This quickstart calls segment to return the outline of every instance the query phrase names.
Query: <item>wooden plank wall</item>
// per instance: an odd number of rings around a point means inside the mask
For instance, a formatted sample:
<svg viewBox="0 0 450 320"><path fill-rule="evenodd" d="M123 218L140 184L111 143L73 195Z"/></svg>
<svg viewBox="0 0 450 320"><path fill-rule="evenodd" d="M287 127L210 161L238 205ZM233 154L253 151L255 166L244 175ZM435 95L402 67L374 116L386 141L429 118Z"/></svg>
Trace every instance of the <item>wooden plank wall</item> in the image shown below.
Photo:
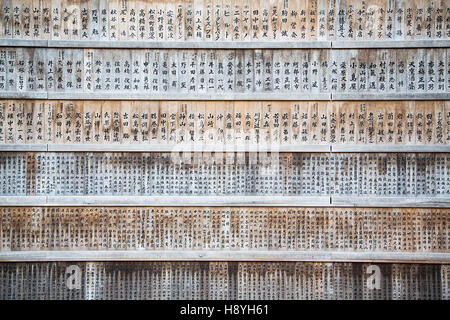
<svg viewBox="0 0 450 320"><path fill-rule="evenodd" d="M193 153L123 152L112 153L108 152L2 152L0 156L0 167L1 181L0 196L12 195L47 196L74 196L78 195L95 196L124 195L131 196L174 195L195 195L202 196L213 195L332 196L375 196L448 197L450 181L450 155L446 153L276 153ZM410 181L409 176L413 176L414 180Z"/></svg>
<svg viewBox="0 0 450 320"><path fill-rule="evenodd" d="M334 145L387 146L385 152L396 146L415 146L419 145L446 146L450 145L450 105L449 101L320 101L309 102L303 101L107 101L85 100L0 100L0 148L5 144L47 144L51 145L68 144L74 150L80 150L86 145L103 145L108 144L133 145L137 148L147 145L169 146L192 145L206 148L213 143L217 147L223 146L246 147L270 145L274 148L327 145Z"/></svg>
<svg viewBox="0 0 450 320"><path fill-rule="evenodd" d="M450 9L448 1L403 0L272 0L233 1L201 0L141 1L133 0L0 0L0 299L450 299ZM74 289L68 281L76 270L80 275L79 287ZM375 273L381 276L379 286L371 282Z"/></svg>
<svg viewBox="0 0 450 320"><path fill-rule="evenodd" d="M449 232L450 217L448 209L409 208L405 209L385 208L308 208L189 207L185 208L173 207L126 207L120 208L98 207L2 207L0 211L1 228L0 233L0 249L5 250L103 250L114 249L133 250L137 249L158 250L174 250L178 249L195 250L244 250L248 252L262 250L298 251L311 250L413 252L448 252L450 247Z"/></svg>
<svg viewBox="0 0 450 320"><path fill-rule="evenodd" d="M9 263L0 265L0 299L59 299L63 300L78 299L155 299L159 300L176 299L194 300L199 299L285 299L289 300L298 299L362 299L373 300L448 299L448 265L380 264L375 266L379 268L381 276L379 289L374 290L366 288L371 272L369 267L375 265L368 263L356 263L264 262L131 262L80 263L50 262L46 263ZM81 272L80 289L69 289L65 284L67 278L66 269L74 266L78 267Z"/></svg>
<svg viewBox="0 0 450 320"><path fill-rule="evenodd" d="M374 99L373 94L384 94L386 99L398 99L410 94L428 98L434 97L448 99L450 66L445 48L385 49L276 49L228 50L220 49L166 49L119 49L29 48L5 47L0 52L0 56L4 57L0 86L4 97L64 99L91 98L106 99L110 97L133 100L137 97L157 99L186 99L219 100L223 98L238 100L242 97L248 100L268 99L284 100L283 94L293 94L288 100L327 100L364 99L364 95Z"/></svg>
<svg viewBox="0 0 450 320"><path fill-rule="evenodd" d="M433 1L409 0L402 1L382 0L356 1L321 0L309 1L272 1L256 0L247 2L206 0L167 1L101 0L88 1L72 0L62 1L2 0L0 15L2 25L0 36L10 39L61 40L124 41L131 40L170 42L175 41L291 41L352 40L366 41L371 40L433 40L448 39L450 35L450 27L448 21L448 2L443 0Z"/></svg>

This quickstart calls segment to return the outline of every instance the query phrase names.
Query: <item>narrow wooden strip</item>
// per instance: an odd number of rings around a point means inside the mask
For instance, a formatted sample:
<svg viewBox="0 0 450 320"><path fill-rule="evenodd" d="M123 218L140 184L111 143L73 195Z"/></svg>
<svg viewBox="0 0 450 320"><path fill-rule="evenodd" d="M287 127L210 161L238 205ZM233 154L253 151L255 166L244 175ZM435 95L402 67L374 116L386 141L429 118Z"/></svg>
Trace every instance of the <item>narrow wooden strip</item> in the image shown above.
<svg viewBox="0 0 450 320"><path fill-rule="evenodd" d="M399 207L422 208L450 208L450 197L397 197L399 196L391 197L371 197L335 196L331 196L331 206L352 207Z"/></svg>
<svg viewBox="0 0 450 320"><path fill-rule="evenodd" d="M18 196L0 196L0 206L37 206L41 205L50 206L145 206L178 206L183 207L188 206L238 206L257 207L261 206L276 207L287 207L330 206L330 198L327 196L299 196L282 196L278 197L270 196L38 196L30 196L26 197Z"/></svg>
<svg viewBox="0 0 450 320"><path fill-rule="evenodd" d="M28 40L24 39L0 39L0 47L48 47L48 40L42 40L32 39Z"/></svg>
<svg viewBox="0 0 450 320"><path fill-rule="evenodd" d="M120 251L103 250L83 250L79 251L4 251L0 252L0 262L64 261L271 261L286 262L290 261L333 262L375 262L418 263L450 263L450 253L424 253L402 252L368 252L322 251L280 251L274 250L270 251L236 250L231 251L219 250L127 250Z"/></svg>
<svg viewBox="0 0 450 320"><path fill-rule="evenodd" d="M80 151L91 152L101 151L106 152L173 152L187 151L196 152L268 152L272 151L285 152L330 152L330 145L246 145L242 144L212 145L198 145L194 144L178 145L138 144L134 145L112 144L97 145L95 144L49 144L46 150L51 151L76 152ZM22 145L18 145L17 149L7 151L20 151ZM24 145L24 151L28 151L27 145ZM2 145L0 145L0 150L2 150Z"/></svg>
<svg viewBox="0 0 450 320"><path fill-rule="evenodd" d="M331 101L344 100L392 100L390 101L397 100L450 100L450 93L389 93L385 94L381 93L332 93Z"/></svg>
<svg viewBox="0 0 450 320"><path fill-rule="evenodd" d="M46 92L38 92L22 91L24 92L2 91L4 92L0 92L0 99L48 99L48 93Z"/></svg>
<svg viewBox="0 0 450 320"><path fill-rule="evenodd" d="M321 207L404 207L431 208L450 208L450 198L446 197L363 197L341 196L282 196L278 197L272 196L30 196L26 197L22 196L0 196L0 206L104 206L175 206L179 207L194 206L211 206L218 207L222 206L245 207L256 207L260 206L275 207L306 207L310 206Z"/></svg>
<svg viewBox="0 0 450 320"><path fill-rule="evenodd" d="M280 100L284 101L297 100L331 100L331 94L327 93L253 93L255 92L243 93L203 94L195 93L155 93L151 94L145 93L122 92L100 93L93 92L87 93L79 92L75 93L63 92L48 92L48 99L78 99L85 100L89 99L96 100L170 100L225 100L243 100L248 101L271 100ZM16 93L4 93L7 95L13 95Z"/></svg>
<svg viewBox="0 0 450 320"><path fill-rule="evenodd" d="M368 48L445 48L450 46L450 40L385 40L365 41L357 40L353 41L349 40L343 40L341 41L331 41L331 46L333 49Z"/></svg>
<svg viewBox="0 0 450 320"><path fill-rule="evenodd" d="M179 145L137 144L133 145L115 144L14 144L0 144L0 151L35 151L68 152L165 152L180 151L203 152L268 152L272 151L285 152L329 152L333 153L348 152L365 152L376 153L380 152L385 153L409 152L428 153L446 153L450 152L450 146L446 145L281 145L242 145L238 144L218 145L203 145L189 144Z"/></svg>
<svg viewBox="0 0 450 320"><path fill-rule="evenodd" d="M33 92L25 91L21 92L15 91L5 91L0 93L0 99L46 99L69 100L119 100L123 101L132 100L184 100L188 101L197 100L201 101L210 100L224 100L228 101L232 100L255 101L268 100L291 101L325 101L329 100L333 101L358 100L388 100L392 101L401 100L450 100L450 93L391 93L387 94L377 93L291 93L222 93L224 94L161 93L156 94L125 92L113 92L109 93L97 92Z"/></svg>
<svg viewBox="0 0 450 320"><path fill-rule="evenodd" d="M331 145L332 152L384 152L432 152L446 153L450 152L450 146L446 145L358 145L355 144L351 145Z"/></svg>
<svg viewBox="0 0 450 320"><path fill-rule="evenodd" d="M103 40L49 40L27 39L0 39L0 47L38 47L61 48L132 48L145 49L159 48L166 49L305 49L322 48L345 49L374 48L443 48L450 47L450 40L389 40L367 41L356 40L328 41L285 41L281 42L271 41L217 41L213 42L203 41L144 41L122 40L111 41Z"/></svg>
<svg viewBox="0 0 450 320"><path fill-rule="evenodd" d="M47 202L47 196L1 196L0 199L0 206L45 206Z"/></svg>
<svg viewBox="0 0 450 320"><path fill-rule="evenodd" d="M59 40L48 40L48 47L63 48L130 48L149 49L153 48L170 49L298 49L321 48L331 48L331 41L289 41L285 42L263 41L251 41L246 42L240 41L218 41L216 42L200 41L129 41L125 40L121 41L99 41L87 40L81 41Z"/></svg>
<svg viewBox="0 0 450 320"><path fill-rule="evenodd" d="M23 151L47 151L48 144L0 144L0 150L1 152L14 151L18 151L16 152Z"/></svg>

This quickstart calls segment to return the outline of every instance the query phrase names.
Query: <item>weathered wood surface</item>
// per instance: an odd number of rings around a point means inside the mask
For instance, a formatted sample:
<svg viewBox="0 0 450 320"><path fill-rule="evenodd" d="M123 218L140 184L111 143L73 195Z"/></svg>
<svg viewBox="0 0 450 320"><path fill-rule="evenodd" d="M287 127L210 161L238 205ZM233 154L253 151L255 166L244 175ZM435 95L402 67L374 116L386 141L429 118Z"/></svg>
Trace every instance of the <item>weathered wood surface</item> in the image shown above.
<svg viewBox="0 0 450 320"><path fill-rule="evenodd" d="M334 207L361 207L365 206L370 207L385 207L408 208L450 208L450 197L446 196L440 197L433 196L429 197L420 196L416 197L405 197L401 196L387 197L378 196L374 197L346 196L339 195L330 197L330 205ZM48 204L48 199L46 199Z"/></svg>
<svg viewBox="0 0 450 320"><path fill-rule="evenodd" d="M0 100L0 151L4 144L12 145L5 150L14 151L14 144L30 144L30 152L40 144L50 144L43 150L58 151L82 150L89 151L127 151L145 151L144 146L153 145L156 152L158 147L168 146L158 151L176 151L173 147L192 150L205 151L209 148L216 151L260 151L282 147L288 152L290 147L298 147L294 151L302 151L301 147L318 146L308 151L330 151L329 144L336 151L384 151L405 147L404 151L411 151L422 146L450 146L450 103L446 101L347 101L343 102L267 101L130 101L54 100ZM450 152L447 148L434 148L427 151Z"/></svg>
<svg viewBox="0 0 450 320"><path fill-rule="evenodd" d="M217 1L142 1L132 0L110 1L44 1L22 0L2 0L0 10L0 38L27 39L113 41L173 42L180 41L201 42L252 42L256 41L297 42L333 40L340 41L411 40L433 40L450 38L449 9L448 1L440 0L434 1L416 0L394 1L390 0L372 1L340 1L336 0L318 1Z"/></svg>
<svg viewBox="0 0 450 320"><path fill-rule="evenodd" d="M355 40L333 41L324 40L312 41L208 41L139 41L129 40L121 41L65 40L38 40L4 39L0 39L0 47L23 47L52 48L98 48L121 49L125 48L130 49L153 49L157 48L162 49L321 49L357 49L374 48L383 49L406 48L445 48L450 46L450 40L431 40L427 39L421 40L373 40L369 41Z"/></svg>
<svg viewBox="0 0 450 320"><path fill-rule="evenodd" d="M424 252L400 252L372 251L368 252L356 251L309 251L257 250L192 250L188 249L178 250L137 250L131 249L129 250L61 250L0 251L0 262L61 262L65 261L78 262L130 261L203 261L214 262L218 261L273 262L345 262L360 263L364 262L379 263L399 263L446 264L450 263L449 253Z"/></svg>
<svg viewBox="0 0 450 320"><path fill-rule="evenodd" d="M379 197L449 197L450 189L449 153L245 153L194 153L190 152L158 153L111 153L1 152L0 157L0 194L15 196L25 195L50 196L117 195L130 196L158 195L199 196L242 195L326 196L330 195Z"/></svg>
<svg viewBox="0 0 450 320"><path fill-rule="evenodd" d="M376 94L393 99L398 95L406 100L407 94L429 97L435 95L445 100L449 99L449 90L447 48L421 49L378 49L330 50L324 49L272 50L193 50L125 49L61 49L39 48L0 48L0 97L6 98L14 96L19 97L31 93L30 97L37 99L36 93L48 93L48 99L87 99L91 98L106 99L110 93L116 99L133 100L141 94L141 99L161 99L175 95L176 99L187 99L191 95L196 99L206 99L219 100L223 97L237 100L241 97L258 100L282 99L289 93L294 94L293 100L301 100L301 94L305 95L304 100L330 99L329 94L341 95L343 100L353 96L364 100L366 95L376 100Z"/></svg>
<svg viewBox="0 0 450 320"><path fill-rule="evenodd" d="M76 263L72 262L52 262L48 263L0 263L0 299L116 299L156 299L160 300L181 299L191 300L206 299L260 299L275 300L279 299L296 300L332 300L336 299L357 300L366 299L371 300L448 299L449 286L448 277L448 265L345 263L270 262L103 262ZM75 275L80 275L79 290L67 283L73 280L74 269L78 270ZM374 272L380 275L379 288L375 289Z"/></svg>
<svg viewBox="0 0 450 320"><path fill-rule="evenodd" d="M46 250L162 250L148 255L149 259L154 255L163 257L166 250L240 250L247 253L249 260L253 251L286 251L284 259L294 259L298 250L321 259L343 257L346 252L362 252L374 254L373 259L392 259L407 260L408 256L402 257L388 252L419 253L433 252L446 254L439 257L450 263L450 213L449 209L410 208L406 209L390 208L270 208L190 207L180 208L167 206L163 207L33 207L0 207L0 260L14 259L14 255L8 256L7 251L41 250L45 252L30 252L17 255L17 260L38 257L52 259ZM95 252L90 254L91 259L100 260L108 257L108 251L102 252L95 258ZM352 258L370 259L367 255L356 256ZM67 259L75 259L76 255L68 254ZM134 253L135 259L139 258L139 253ZM338 256L332 256L335 250ZM109 256L110 261L115 256Z"/></svg>
<svg viewBox="0 0 450 320"><path fill-rule="evenodd" d="M332 47L332 41L225 41L160 41L128 40L118 41L112 40L100 41L86 40L37 40L5 39L0 39L0 47L18 47L61 48L102 48L117 49L121 48L136 49L150 49L154 48L165 49L299 49L328 48ZM368 47L381 48L418 48L422 47L427 48L440 48L450 46L450 40L421 40L410 43L409 41L400 42L380 40ZM361 41L356 42L350 41L346 41L335 44L346 49L347 45L350 48L359 47L357 43L364 43Z"/></svg>
<svg viewBox="0 0 450 320"><path fill-rule="evenodd" d="M204 196L196 195L160 195L144 196L140 195L136 196L90 196L86 195L80 196L31 196L0 196L0 206L46 206L50 207L67 206L81 206L88 207L92 206L113 207L146 206L209 207L221 207L226 206L239 207L243 206L254 207L298 207L321 206L328 206L332 203L332 199L328 196L285 196L263 195L208 195ZM385 203L385 206L394 206L398 203L399 205L407 203L419 204L422 200L426 207L434 208L435 207L450 208L450 200L444 197L414 198L399 199L395 203L396 198L391 197L390 201L386 201L380 200L380 203ZM370 202L375 199L369 199Z"/></svg>
<svg viewBox="0 0 450 320"><path fill-rule="evenodd" d="M312 207L360 207L383 208L450 208L450 197L446 196L367 196L363 197L357 196L314 195L310 196L300 195L200 195L153 195L149 196L143 195L134 196L120 195L104 196L100 195L54 196L23 196L9 195L0 197L0 207L14 206L25 207L41 206L52 207L69 206L88 207L92 206L113 207L148 206L205 207L221 207L225 206L234 207Z"/></svg>
<svg viewBox="0 0 450 320"><path fill-rule="evenodd" d="M234 144L230 143L225 145L215 144L191 144L183 145L183 151L200 152L270 152L276 150L279 152L351 152L376 153L399 153L415 152L438 153L446 153L450 152L450 145L395 145L387 144L381 145L343 144L337 145L325 144L315 145L297 144L293 145L279 144ZM43 144L0 144L0 152L10 152L15 151L19 152L38 151L67 152L170 152L174 151L174 145L168 144L131 144L127 145L123 144L73 144L69 143L59 144Z"/></svg>

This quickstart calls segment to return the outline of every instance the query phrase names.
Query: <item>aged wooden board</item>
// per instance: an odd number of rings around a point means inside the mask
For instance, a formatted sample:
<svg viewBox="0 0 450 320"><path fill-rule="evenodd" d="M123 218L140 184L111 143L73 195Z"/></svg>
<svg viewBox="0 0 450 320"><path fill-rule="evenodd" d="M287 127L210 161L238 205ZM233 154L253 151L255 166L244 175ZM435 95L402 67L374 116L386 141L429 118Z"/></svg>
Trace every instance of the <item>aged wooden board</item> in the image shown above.
<svg viewBox="0 0 450 320"><path fill-rule="evenodd" d="M64 147L60 144L75 145L104 145L104 152L108 149L107 145L121 145L114 150L119 151L123 148L137 148L147 145L166 147L169 152L171 146L198 148L219 147L247 151L255 147L262 149L270 145L282 147L299 146L317 146L333 144L335 151L346 151L340 146L370 148L409 146L450 146L450 111L447 101L360 101L332 102L318 101L314 102L296 101L209 101L132 101L54 100L0 100L0 144L28 144L32 145L45 144L53 145L47 150L54 151ZM189 119L189 123L182 121L170 126L171 134L180 138L167 140L167 123L170 118ZM119 129L114 139L106 139L112 115L116 115L114 120ZM278 137L269 142L265 141L263 129ZM219 139L224 134L231 137L226 142ZM53 116L47 117L50 112Z"/></svg>
<svg viewBox="0 0 450 320"><path fill-rule="evenodd" d="M317 196L321 195L383 197L450 197L449 153L280 153L276 151L255 153L181 152L169 153L120 153L4 152L0 153L0 195L70 196L83 195L113 195L134 196L157 195L215 196L226 195L242 195Z"/></svg>
<svg viewBox="0 0 450 320"><path fill-rule="evenodd" d="M437 40L450 38L450 27L448 23L448 2L443 0L433 1L418 0L396 1L389 0L371 1L338 1L334 0L318 1L272 1L268 4L266 0L244 1L217 0L175 1L166 2L129 0L113 1L62 1L2 0L0 10L0 38L26 39L77 40L94 40L162 42L184 41L225 42L235 41L240 42L269 41L280 42L292 41L299 42L331 40L342 41L411 40Z"/></svg>
<svg viewBox="0 0 450 320"><path fill-rule="evenodd" d="M448 299L448 265L345 263L271 262L103 262L76 263L72 262L52 262L48 263L0 263L0 299L106 299L166 300L177 299L195 300L204 299L259 299L276 300L280 299L295 300L363 300L403 300L410 299L431 300Z"/></svg>
<svg viewBox="0 0 450 320"><path fill-rule="evenodd" d="M387 208L450 208L450 198L446 196L425 196L421 195L399 196L383 196L375 195L367 197L354 196L328 195L284 195L267 193L263 195L166 195L136 195L132 196L124 195L90 195L34 196L0 195L0 207L18 206L23 207L43 206L50 207L73 206L84 207L99 206L103 207L158 206L191 207L239 207L243 206L252 207L308 207L312 206L319 207L356 207ZM238 177L239 183L244 183L243 177ZM170 188L176 188L179 182L175 182ZM254 186L250 185L248 189L255 190ZM26 186L33 189L33 183ZM281 188L277 184L271 188ZM222 180L230 180L230 176ZM218 184L224 184L221 180Z"/></svg>
<svg viewBox="0 0 450 320"><path fill-rule="evenodd" d="M247 252L273 250L290 252L303 251L332 252L385 252L424 253L428 252L447 253L450 260L450 244L449 239L450 209L409 208L404 209L390 208L325 208L309 207L305 208L189 207L1 207L0 212L0 251L47 250L198 250L243 250Z"/></svg>
<svg viewBox="0 0 450 320"><path fill-rule="evenodd" d="M337 262L366 263L397 263L446 264L450 263L449 253L435 252L410 252L388 251L362 251L306 250L302 251L270 250L214 250L192 249L148 250L137 249L115 250L110 249L104 250L83 250L40 250L0 251L0 262L64 262L68 261L75 262L146 261L169 261L178 262L182 261L223 262L271 262L275 261L282 262L326 262L330 263Z"/></svg>
<svg viewBox="0 0 450 320"><path fill-rule="evenodd" d="M203 207L221 207L225 206L230 207L239 207L243 206L256 207L287 207L330 206L332 199L330 196L295 196L253 195L207 195L203 196L195 195L157 195L145 196L141 195L133 196L119 196L115 195L107 196L89 195L63 196L25 196L10 195L6 196L0 196L0 206L46 206L51 207L72 206L89 207L93 206L112 207L152 206ZM418 206L433 208L450 208L450 201L444 197L412 197L392 198L386 199L378 197L376 199L370 198L371 205L378 200L379 205L375 207L398 206L407 207ZM177 180L173 185L168 186L174 190L179 184ZM180 181L185 187L186 181ZM149 187L156 189L155 184ZM224 180L232 180L229 178L224 178ZM245 179L241 178L241 184ZM155 176L151 179L157 180ZM144 184L148 182L144 180Z"/></svg>
<svg viewBox="0 0 450 320"><path fill-rule="evenodd" d="M0 262L0 282L0 299L438 299L449 299L450 117L449 2L441 0L318 0L285 1L199 0L143 1L133 0L0 0L0 227ZM80 271L80 283L75 290L67 280L70 273Z"/></svg>
<svg viewBox="0 0 450 320"><path fill-rule="evenodd" d="M106 100L110 97L131 100L143 95L155 99L160 96L184 98L188 96L218 100L222 97L237 100L242 96L256 100L270 100L270 94L275 94L282 100L286 99L286 93L297 94L289 100L330 100L330 92L344 99L350 99L381 96L385 99L395 99L396 95L412 94L418 97L440 95L447 99L449 92L447 50L442 48L424 49L380 49L328 50L324 49L266 50L208 50L108 49L95 49L11 48L5 47L0 49L0 65L6 65L6 75L2 76L0 85L7 89L0 92L0 96L25 95L48 94L48 99L86 99L93 98ZM170 67L175 73L168 72L167 60L171 63ZM391 73L391 78L384 76ZM257 80L262 75L263 81Z"/></svg>

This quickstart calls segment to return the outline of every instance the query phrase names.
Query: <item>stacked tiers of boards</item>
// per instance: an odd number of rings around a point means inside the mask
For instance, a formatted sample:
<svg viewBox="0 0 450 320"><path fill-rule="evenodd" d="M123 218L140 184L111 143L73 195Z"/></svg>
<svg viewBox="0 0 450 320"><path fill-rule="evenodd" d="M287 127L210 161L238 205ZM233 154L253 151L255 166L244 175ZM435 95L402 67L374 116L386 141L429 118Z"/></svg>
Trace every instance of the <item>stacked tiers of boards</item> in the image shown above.
<svg viewBox="0 0 450 320"><path fill-rule="evenodd" d="M221 1L211 0L159 1L1 0L0 17L0 299L450 299L450 9L448 1L338 0Z"/></svg>

